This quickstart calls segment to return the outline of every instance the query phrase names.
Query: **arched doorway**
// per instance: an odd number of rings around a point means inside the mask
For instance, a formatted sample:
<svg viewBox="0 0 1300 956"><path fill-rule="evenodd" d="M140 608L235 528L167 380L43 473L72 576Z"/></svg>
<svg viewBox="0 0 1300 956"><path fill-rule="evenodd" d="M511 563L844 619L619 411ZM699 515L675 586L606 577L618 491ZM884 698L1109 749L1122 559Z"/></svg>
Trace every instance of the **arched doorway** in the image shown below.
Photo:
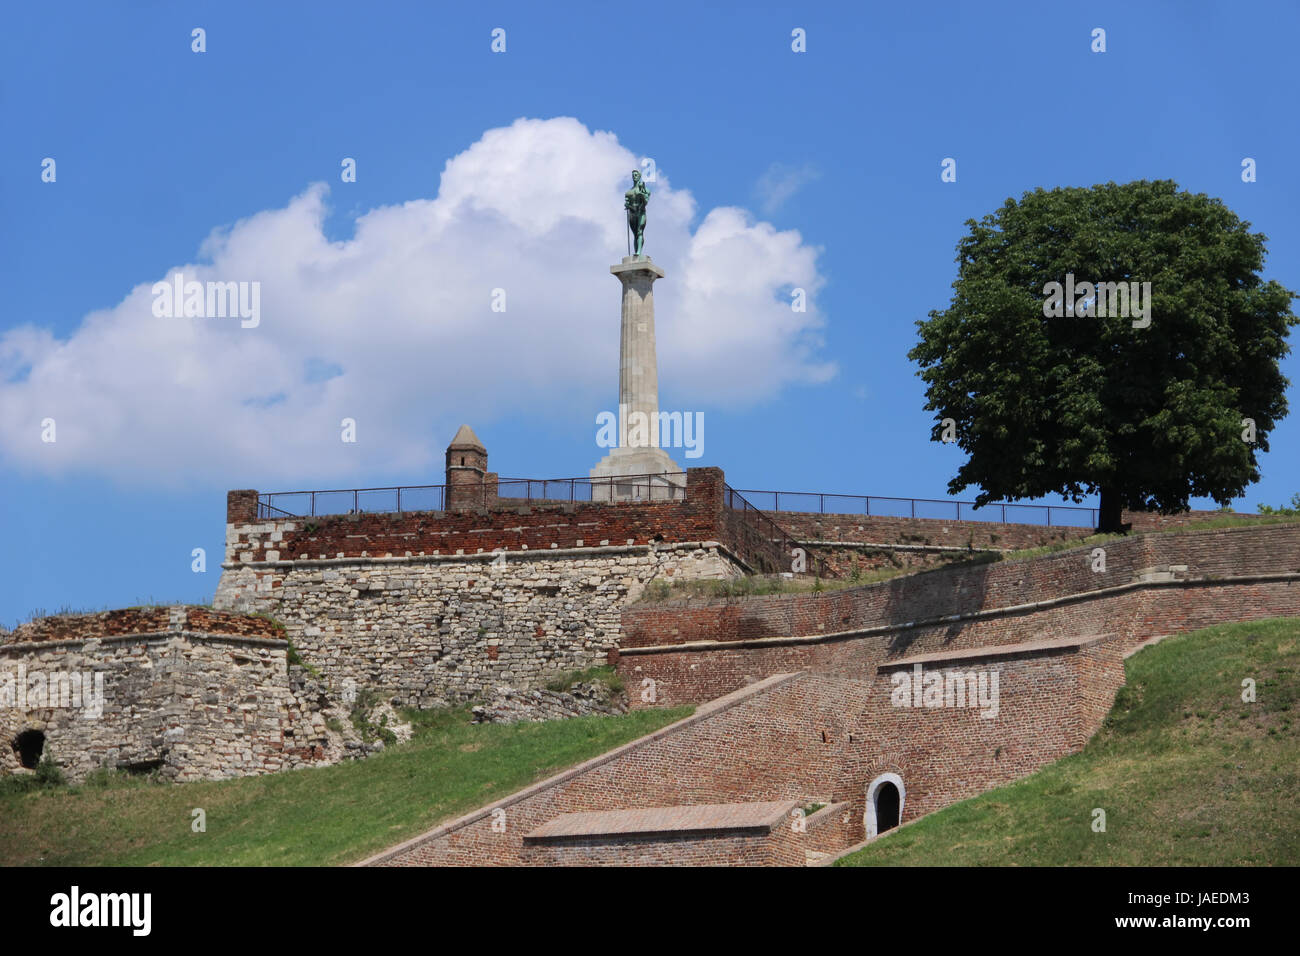
<svg viewBox="0 0 1300 956"><path fill-rule="evenodd" d="M866 799L865 824L866 838L871 839L898 826L902 819L906 791L901 777L894 773L884 773L875 778L868 787Z"/></svg>
<svg viewBox="0 0 1300 956"><path fill-rule="evenodd" d="M34 769L38 766L45 744L45 736L42 731L32 730L26 730L19 734L13 742L13 748L18 757L22 768Z"/></svg>

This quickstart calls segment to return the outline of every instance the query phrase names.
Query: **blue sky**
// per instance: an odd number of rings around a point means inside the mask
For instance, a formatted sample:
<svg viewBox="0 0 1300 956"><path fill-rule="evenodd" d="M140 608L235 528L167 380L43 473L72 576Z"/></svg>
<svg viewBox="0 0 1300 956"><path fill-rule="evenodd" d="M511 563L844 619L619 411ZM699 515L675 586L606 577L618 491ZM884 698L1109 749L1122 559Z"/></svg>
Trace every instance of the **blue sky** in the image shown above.
<svg viewBox="0 0 1300 956"><path fill-rule="evenodd" d="M1269 237L1266 276L1300 289L1300 186L1289 164L1300 151L1293 51L1300 20L1295 3L754 4L383 4L146 3L29 5L7 9L0 44L0 252L10 302L0 323L0 489L7 546L0 555L0 623L37 611L211 598L219 575L227 488L279 490L441 482L441 452L462 420L473 424L503 477L584 475L598 457L593 416L616 403L618 286L607 270L622 252L620 196L627 156L656 160L646 250L669 271L658 287L661 406L706 414L703 463L723 467L733 487L943 498L961 451L931 443L921 384L905 355L915 340L914 321L947 304L963 223L1032 188L1163 177L1218 197ZM211 277L263 281L262 327L161 328L140 310L152 284L187 266ZM1297 490L1296 413L1274 432L1259 482L1236 507L1283 503ZM777 299L795 285L809 287L813 306L795 327ZM362 440L338 442L339 417L355 406ZM485 307L495 286L511 295L504 316ZM46 413L58 421L59 442L38 441ZM341 158L357 159L357 182L340 182ZM1258 182L1241 182L1242 157L1258 161ZM944 157L957 159L957 183L939 181ZM194 547L207 549L207 573L190 571ZM807 30L807 53L790 51L793 28ZM1094 27L1106 29L1107 52L1089 50ZM192 28L206 30L206 53L191 52ZM495 27L506 29L506 53L489 49ZM56 159L56 182L41 182L43 158Z"/></svg>

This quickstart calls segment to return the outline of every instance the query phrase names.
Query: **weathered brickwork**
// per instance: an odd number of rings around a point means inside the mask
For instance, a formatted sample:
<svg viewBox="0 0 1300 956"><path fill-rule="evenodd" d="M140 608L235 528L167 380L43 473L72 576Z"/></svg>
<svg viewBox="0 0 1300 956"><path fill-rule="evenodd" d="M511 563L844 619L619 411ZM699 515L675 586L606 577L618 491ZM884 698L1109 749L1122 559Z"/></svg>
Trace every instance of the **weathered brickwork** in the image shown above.
<svg viewBox="0 0 1300 956"><path fill-rule="evenodd" d="M503 549L508 552L713 541L728 545L723 494L726 485L720 468L689 469L684 500L658 501L579 502L560 504L526 503L502 499L491 507L457 511L349 514L304 518L257 520L257 491L229 491L227 513L226 565L290 565L299 561L350 558L388 558L471 555Z"/></svg>
<svg viewBox="0 0 1300 956"><path fill-rule="evenodd" d="M842 591L636 605L624 611L624 638L614 658L630 687L654 681L657 704L670 705L713 698L769 674L809 668L828 673L854 673L905 654L1025 642L1038 639L1115 632L1130 646L1153 636L1187 631L1223 622L1300 613L1300 527L1292 525L1143 535L1107 543L1105 572L1093 572L1092 548L1084 548L1021 560L937 570Z"/></svg>
<svg viewBox="0 0 1300 956"><path fill-rule="evenodd" d="M1013 550L1072 540L1095 533L1092 527L1069 527L1028 524L824 513L779 511L771 514L791 535L803 541L838 542L865 544L984 550Z"/></svg>
<svg viewBox="0 0 1300 956"><path fill-rule="evenodd" d="M341 759L355 741L326 727L326 717L334 716L320 689L300 667L290 674L286 643L270 622L194 608L172 607L42 619L19 626L0 647L0 773L20 770L19 735L40 735L42 752L76 782L98 767L158 772L175 781L214 779L262 773Z"/></svg>
<svg viewBox="0 0 1300 956"><path fill-rule="evenodd" d="M975 553L1011 551L1076 540L1094 534L1094 527L1068 527L1031 524L824 513L775 511L771 516L794 538L815 549L836 576L848 576L855 568L863 572L886 567L939 567ZM1148 513L1124 512L1123 519L1135 532L1193 526L1209 518L1221 516L1219 512L1194 511L1170 516Z"/></svg>
<svg viewBox="0 0 1300 956"><path fill-rule="evenodd" d="M1029 773L1079 748L1097 728L1123 675L1121 639L1109 636L1071 642L1047 642L930 662L936 675L997 672L996 714L977 706L897 707L892 672L913 667L911 658L849 678L809 673L773 676L702 707L696 715L381 854L367 863L386 865L626 865L671 863L800 865L863 840L868 787L881 773L897 773L905 783L904 822ZM832 802L798 827L792 821L771 831L771 839L752 836L653 838L633 835L574 837L533 846L524 838L567 812L726 803L749 804L783 800Z"/></svg>

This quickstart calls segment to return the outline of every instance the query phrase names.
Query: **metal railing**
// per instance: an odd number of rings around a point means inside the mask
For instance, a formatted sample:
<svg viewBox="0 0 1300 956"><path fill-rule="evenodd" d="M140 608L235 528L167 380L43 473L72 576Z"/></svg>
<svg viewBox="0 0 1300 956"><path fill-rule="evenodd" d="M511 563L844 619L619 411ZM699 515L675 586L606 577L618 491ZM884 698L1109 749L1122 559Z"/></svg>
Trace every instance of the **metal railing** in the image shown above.
<svg viewBox="0 0 1300 956"><path fill-rule="evenodd" d="M975 521L1080 527L1096 527L1098 509L1074 506L992 503L978 508L969 501L734 489L726 486L727 506L741 512L792 512ZM447 510L447 485L430 485L266 493L258 496L258 519L267 519L365 513L394 513ZM494 497L485 487L484 507L501 500L543 503L684 500L687 480L684 473L668 474L547 479L499 478ZM463 496L473 493L466 487L454 493ZM788 535L765 529L773 538ZM780 526L768 519L778 532Z"/></svg>
<svg viewBox="0 0 1300 956"><path fill-rule="evenodd" d="M742 494L729 486L725 486L724 505L737 517L736 538L734 542L740 550L742 559L758 572L772 574L796 570L795 549L804 547L761 510L756 507ZM825 575L827 571L824 561L804 548L805 564L797 570Z"/></svg>
<svg viewBox="0 0 1300 956"><path fill-rule="evenodd" d="M368 513L401 513L407 511L445 511L445 485L412 486L284 492L260 494L258 501L258 519L294 518L325 515Z"/></svg>
<svg viewBox="0 0 1300 956"><path fill-rule="evenodd" d="M497 497L504 499L544 502L601 502L631 500L657 501L684 500L686 489L686 476L683 472L595 478L530 479L498 479Z"/></svg>
<svg viewBox="0 0 1300 956"><path fill-rule="evenodd" d="M1098 509L1074 506L992 503L976 508L974 502L964 501L777 491L744 490L743 494L758 502L768 511L834 514L859 514L872 517L893 517L1031 524L1051 526L1097 527Z"/></svg>
<svg viewBox="0 0 1300 956"><path fill-rule="evenodd" d="M445 511L447 506L447 485L425 485L370 488L267 493L258 495L258 519L296 518L329 515L423 511ZM639 475L604 478L524 479L499 479L493 496L490 485L484 487L482 505L489 506L502 500L535 503L598 502L631 500L652 501L682 500L685 496L685 473L670 473L659 475ZM466 487L454 491L463 503L476 489Z"/></svg>

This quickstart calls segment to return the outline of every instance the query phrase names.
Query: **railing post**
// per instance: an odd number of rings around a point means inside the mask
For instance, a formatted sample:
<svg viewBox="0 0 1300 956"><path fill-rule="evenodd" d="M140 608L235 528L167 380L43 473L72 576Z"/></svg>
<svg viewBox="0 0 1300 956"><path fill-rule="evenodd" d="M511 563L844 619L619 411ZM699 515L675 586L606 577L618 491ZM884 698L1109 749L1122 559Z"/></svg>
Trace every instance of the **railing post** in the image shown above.
<svg viewBox="0 0 1300 956"><path fill-rule="evenodd" d="M1050 527L1052 523L1051 520L1051 506L1047 506L1046 512L1047 522L1047 526Z"/></svg>
<svg viewBox="0 0 1300 956"><path fill-rule="evenodd" d="M401 501L401 488L400 485L397 489L397 512L400 516L402 512Z"/></svg>
<svg viewBox="0 0 1300 956"><path fill-rule="evenodd" d="M354 489L354 503L353 514L359 514L359 489Z"/></svg>
<svg viewBox="0 0 1300 956"><path fill-rule="evenodd" d="M310 509L310 514L315 517L316 513L316 492L311 492Z"/></svg>
<svg viewBox="0 0 1300 956"><path fill-rule="evenodd" d="M915 507L916 499L912 498L914 499L910 499L911 505L911 516L914 520L915 516Z"/></svg>

